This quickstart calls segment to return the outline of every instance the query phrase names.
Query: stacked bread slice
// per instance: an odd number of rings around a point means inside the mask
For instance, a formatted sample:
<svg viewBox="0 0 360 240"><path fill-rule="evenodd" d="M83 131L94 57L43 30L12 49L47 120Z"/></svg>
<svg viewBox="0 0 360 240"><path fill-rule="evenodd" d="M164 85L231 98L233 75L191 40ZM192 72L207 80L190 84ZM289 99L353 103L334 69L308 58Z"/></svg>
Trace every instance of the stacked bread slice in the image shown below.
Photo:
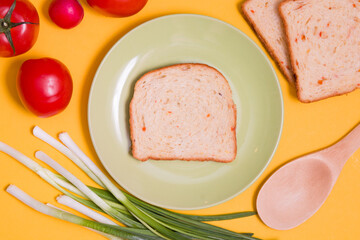
<svg viewBox="0 0 360 240"><path fill-rule="evenodd" d="M303 102L311 102L338 95L348 93L360 87L360 1L355 0L248 0L243 5L242 9L246 18L253 27L255 31L288 80L295 85L299 100Z"/></svg>
<svg viewBox="0 0 360 240"><path fill-rule="evenodd" d="M276 62L284 75L292 85L294 81L293 73L291 69L291 65L287 46L286 41L286 37L284 29L282 26L282 22L278 11L278 7L282 0L247 0L242 6L243 12L246 18L252 26L260 39L263 43L269 53Z"/></svg>

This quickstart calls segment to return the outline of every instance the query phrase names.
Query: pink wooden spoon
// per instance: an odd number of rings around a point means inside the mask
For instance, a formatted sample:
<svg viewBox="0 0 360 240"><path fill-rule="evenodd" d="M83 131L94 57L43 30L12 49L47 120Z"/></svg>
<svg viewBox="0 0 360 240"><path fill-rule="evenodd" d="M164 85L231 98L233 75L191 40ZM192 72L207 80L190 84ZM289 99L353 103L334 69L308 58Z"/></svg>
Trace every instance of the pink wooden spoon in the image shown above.
<svg viewBox="0 0 360 240"><path fill-rule="evenodd" d="M345 163L360 146L360 124L340 141L333 145L320 151L307 155L301 157L283 166L272 175L265 183L258 194L257 201L257 211L262 221L267 225L272 228L280 230L285 230L293 228L304 222L314 214L322 205L330 193Z"/></svg>

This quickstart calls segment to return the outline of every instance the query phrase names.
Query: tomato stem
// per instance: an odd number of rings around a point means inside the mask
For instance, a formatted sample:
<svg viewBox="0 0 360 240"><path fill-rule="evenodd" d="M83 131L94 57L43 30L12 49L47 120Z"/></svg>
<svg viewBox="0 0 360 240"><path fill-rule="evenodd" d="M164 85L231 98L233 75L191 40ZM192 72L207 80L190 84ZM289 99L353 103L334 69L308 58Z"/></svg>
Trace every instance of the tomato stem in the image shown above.
<svg viewBox="0 0 360 240"><path fill-rule="evenodd" d="M14 10L16 6L16 0L14 0L8 11L4 17L5 18L0 19L0 33L4 33L13 51L13 54L17 53L16 52L11 35L11 31L10 33L11 28L24 24L37 24L39 23L23 22L15 23L11 22L11 17Z"/></svg>
<svg viewBox="0 0 360 240"><path fill-rule="evenodd" d="M1 24L3 28L6 28L10 25L6 22L2 22L2 24Z"/></svg>

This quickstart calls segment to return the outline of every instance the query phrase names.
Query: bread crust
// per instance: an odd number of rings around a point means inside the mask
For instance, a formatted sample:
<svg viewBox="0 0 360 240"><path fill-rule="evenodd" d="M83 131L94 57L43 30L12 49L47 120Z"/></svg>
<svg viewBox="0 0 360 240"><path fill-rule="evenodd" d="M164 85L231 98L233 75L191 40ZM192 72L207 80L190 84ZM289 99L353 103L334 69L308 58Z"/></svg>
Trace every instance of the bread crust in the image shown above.
<svg viewBox="0 0 360 240"><path fill-rule="evenodd" d="M289 70L290 74L293 70L294 69L286 69L286 67L285 66L281 64L281 61L275 53L275 51L272 46L263 36L260 30L257 25L252 19L249 14L250 13L246 10L246 6L251 0L247 0L242 4L241 8L246 20L252 28L259 39L272 58L273 58L277 66L278 66L282 73L288 81L292 86L295 86L295 80L292 76L287 73L287 70ZM284 28L284 25L280 27Z"/></svg>
<svg viewBox="0 0 360 240"><path fill-rule="evenodd" d="M237 115L236 106L233 101L232 107L234 114L234 119L235 119L233 127L234 129L232 137L234 145L234 152L233 156L230 161L226 159L227 160L215 158L164 158L153 156L147 156L146 158L142 158L138 156L136 147L134 143L136 139L134 139L134 117L133 113L134 103L134 98L131 99L129 106L129 114L130 134L132 153L133 157L141 161L146 161L150 159L155 160L173 160L196 161L212 161L224 163L232 162L236 158L237 152L236 129ZM134 93L137 89L142 79L155 72L161 71L165 70L169 68L174 68L186 66L197 66L209 68L215 71L223 77L224 82L231 94L232 92L230 86L226 79L220 71L215 68L203 63L180 63L178 64L170 65L155 69L148 72L141 76L137 81L134 88Z"/></svg>
<svg viewBox="0 0 360 240"><path fill-rule="evenodd" d="M295 62L291 46L292 46L289 36L288 29L288 24L285 20L285 18L284 14L282 10L282 6L288 2L293 1L295 0L285 0L281 2L279 6L279 13L283 23L285 34L286 43L287 43L290 60L291 65L292 67L292 71L294 74L294 83L296 90L297 96L300 101L304 102L299 96L299 84L297 80L297 69L293 66L295 66Z"/></svg>

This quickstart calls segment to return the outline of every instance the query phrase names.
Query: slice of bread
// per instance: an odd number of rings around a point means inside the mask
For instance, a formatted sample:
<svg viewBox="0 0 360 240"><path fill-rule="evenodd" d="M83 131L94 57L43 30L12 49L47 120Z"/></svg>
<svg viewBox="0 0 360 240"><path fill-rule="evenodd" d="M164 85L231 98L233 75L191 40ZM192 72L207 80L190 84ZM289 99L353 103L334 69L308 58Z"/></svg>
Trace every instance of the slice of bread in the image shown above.
<svg viewBox="0 0 360 240"><path fill-rule="evenodd" d="M298 98L303 102L311 102L350 92L360 87L360 2L356 0L288 0L280 4L279 10L285 26L293 71L296 77L296 83Z"/></svg>
<svg viewBox="0 0 360 240"><path fill-rule="evenodd" d="M235 158L237 149L236 144L236 108L232 98L232 92L226 79L219 71L207 65L189 63L169 66L151 71L142 76L136 83L133 97L130 103L130 132L132 144L132 154L137 160L145 161L149 159L160 160L186 160L232 162Z"/></svg>
<svg viewBox="0 0 360 240"><path fill-rule="evenodd" d="M286 78L294 86L294 81L293 72L292 72L289 54L286 42L286 38L285 33L278 9L279 5L283 0L248 0L242 4L242 11L245 17L250 24L253 28L261 41L269 53L275 61Z"/></svg>

